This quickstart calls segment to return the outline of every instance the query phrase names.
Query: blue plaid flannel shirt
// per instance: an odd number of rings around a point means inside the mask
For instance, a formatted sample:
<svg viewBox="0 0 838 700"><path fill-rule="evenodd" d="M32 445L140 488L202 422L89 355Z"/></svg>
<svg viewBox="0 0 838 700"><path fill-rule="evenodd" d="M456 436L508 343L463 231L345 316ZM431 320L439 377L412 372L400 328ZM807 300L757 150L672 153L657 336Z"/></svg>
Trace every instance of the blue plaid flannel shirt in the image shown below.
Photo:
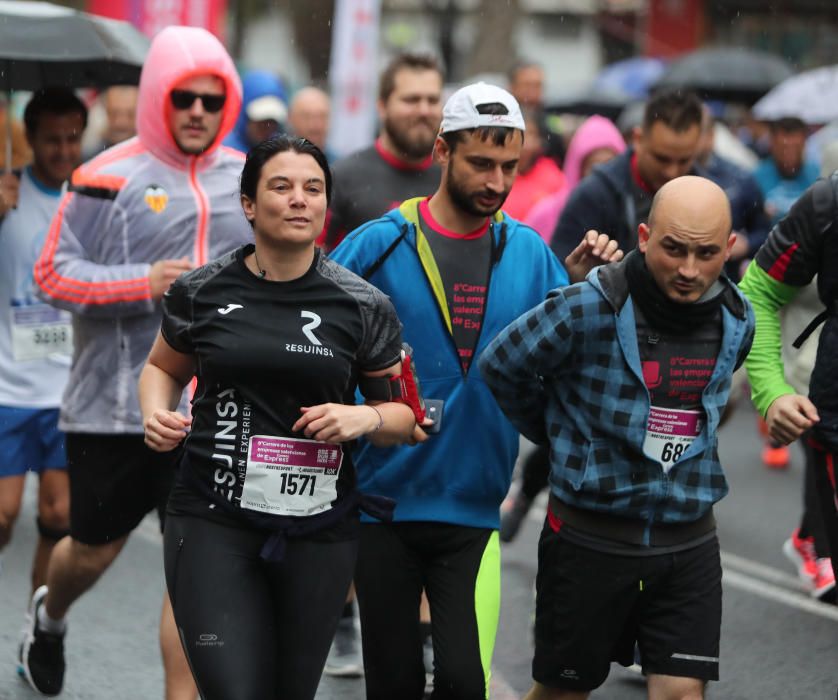
<svg viewBox="0 0 838 700"><path fill-rule="evenodd" d="M486 382L508 418L522 434L539 444L549 443L551 460L550 487L557 498L571 506L657 523L682 523L697 520L729 491L717 451L717 428L729 396L732 371L741 365L750 348L754 327L753 312L743 295L726 279L722 342L715 369L703 393L702 402L707 419L701 433L668 472L642 451L651 401L642 376L633 305L629 295L622 264L595 268L584 282L551 292L547 300L510 324L486 349L478 363Z"/></svg>

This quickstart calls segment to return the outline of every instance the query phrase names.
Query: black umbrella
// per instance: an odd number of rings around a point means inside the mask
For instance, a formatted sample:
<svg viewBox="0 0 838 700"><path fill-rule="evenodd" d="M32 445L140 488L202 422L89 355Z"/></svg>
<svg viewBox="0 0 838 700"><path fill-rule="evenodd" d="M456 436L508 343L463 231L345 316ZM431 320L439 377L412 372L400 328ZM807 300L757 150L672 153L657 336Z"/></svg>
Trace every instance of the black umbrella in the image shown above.
<svg viewBox="0 0 838 700"><path fill-rule="evenodd" d="M766 52L742 48L706 48L691 53L673 62L655 85L655 89L680 87L694 90L706 99L716 99L751 104L794 72L791 66L780 57Z"/></svg>
<svg viewBox="0 0 838 700"><path fill-rule="evenodd" d="M552 114L573 114L587 116L598 114L614 121L633 98L627 93L589 88L588 89L558 97L546 105L545 111Z"/></svg>
<svg viewBox="0 0 838 700"><path fill-rule="evenodd" d="M36 90L43 87L60 86L69 88L98 87L120 84L137 84L149 44L149 40L129 23L100 17L44 2L23 2L0 0L0 90ZM9 168L11 139L7 138L6 164ZM12 123L6 119L9 130Z"/></svg>

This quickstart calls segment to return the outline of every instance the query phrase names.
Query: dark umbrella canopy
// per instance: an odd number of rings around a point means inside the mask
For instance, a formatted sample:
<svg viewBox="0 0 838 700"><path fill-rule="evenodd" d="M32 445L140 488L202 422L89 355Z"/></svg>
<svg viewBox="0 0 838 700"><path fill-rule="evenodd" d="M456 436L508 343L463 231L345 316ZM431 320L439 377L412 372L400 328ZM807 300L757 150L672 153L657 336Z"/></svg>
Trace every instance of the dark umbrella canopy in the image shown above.
<svg viewBox="0 0 838 700"><path fill-rule="evenodd" d="M654 87L661 88L681 87L695 90L705 98L752 103L793 73L792 67L780 57L765 52L742 48L706 48L691 53L672 63Z"/></svg>
<svg viewBox="0 0 838 700"><path fill-rule="evenodd" d="M101 87L117 84L137 84L149 43L148 39L130 24L100 17L43 2L0 1L0 90L34 90L45 86L82 87Z"/></svg>

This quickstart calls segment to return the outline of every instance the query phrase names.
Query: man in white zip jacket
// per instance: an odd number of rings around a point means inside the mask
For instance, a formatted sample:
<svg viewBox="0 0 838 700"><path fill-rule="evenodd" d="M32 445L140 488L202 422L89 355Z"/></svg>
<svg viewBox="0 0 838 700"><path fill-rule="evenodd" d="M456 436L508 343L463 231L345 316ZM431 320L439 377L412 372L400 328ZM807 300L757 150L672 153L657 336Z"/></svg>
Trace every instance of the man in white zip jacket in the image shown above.
<svg viewBox="0 0 838 700"><path fill-rule="evenodd" d="M239 202L238 181L243 162L242 154L219 145L236 121L241 102L241 85L229 55L215 37L200 28L170 27L156 35L141 75L137 115L138 137L110 148L77 170L55 216L33 273L42 299L73 314L74 359L60 414L60 428L66 432L71 498L71 534L56 545L50 560L46 584L32 596L30 628L22 648L22 666L29 684L45 695L58 695L63 685L65 617L70 606L99 579L124 546L130 533L152 508L163 513L176 462L170 455L162 457L145 447L136 380L161 323L160 298L179 274L214 258L251 239ZM168 598L161 619L161 645L167 670L167 699L194 698L195 690L182 656Z"/></svg>

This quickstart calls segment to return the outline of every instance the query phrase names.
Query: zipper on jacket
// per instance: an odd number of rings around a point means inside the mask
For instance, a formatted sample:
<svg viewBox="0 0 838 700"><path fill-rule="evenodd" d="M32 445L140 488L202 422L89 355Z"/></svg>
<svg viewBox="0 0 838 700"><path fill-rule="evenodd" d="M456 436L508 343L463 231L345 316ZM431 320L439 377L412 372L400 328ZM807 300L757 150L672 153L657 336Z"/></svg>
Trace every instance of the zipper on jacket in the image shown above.
<svg viewBox="0 0 838 700"><path fill-rule="evenodd" d="M197 171L198 157L193 157L190 164L189 173L189 183L196 201L198 216L196 226L195 243L193 248L194 262L196 266L204 265L208 260L209 246L207 236L207 232L209 220L209 201L197 177Z"/></svg>
<svg viewBox="0 0 838 700"><path fill-rule="evenodd" d="M484 302L484 308L481 320L481 325L472 348L472 355L467 373L463 372L464 376L470 374L476 360L477 348L479 347L488 311L489 299L489 295L494 267L499 263L505 246L506 238L506 222L500 222L499 242L496 246L493 227L498 224L490 224L489 231L491 238L491 250Z"/></svg>

